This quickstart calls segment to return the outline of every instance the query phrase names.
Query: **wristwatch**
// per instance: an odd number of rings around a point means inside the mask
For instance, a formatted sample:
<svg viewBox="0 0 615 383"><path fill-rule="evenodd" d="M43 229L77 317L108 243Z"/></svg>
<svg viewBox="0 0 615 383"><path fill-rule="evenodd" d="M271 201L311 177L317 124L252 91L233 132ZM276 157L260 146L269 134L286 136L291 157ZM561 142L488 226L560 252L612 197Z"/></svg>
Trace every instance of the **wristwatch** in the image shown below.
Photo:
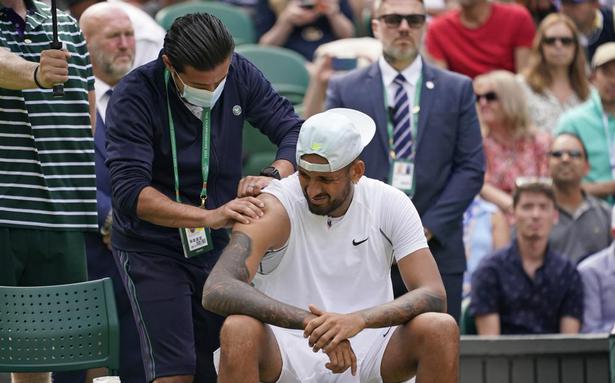
<svg viewBox="0 0 615 383"><path fill-rule="evenodd" d="M280 180L281 176L278 169L273 166L269 166L264 168L260 171L260 175L262 176L271 177Z"/></svg>

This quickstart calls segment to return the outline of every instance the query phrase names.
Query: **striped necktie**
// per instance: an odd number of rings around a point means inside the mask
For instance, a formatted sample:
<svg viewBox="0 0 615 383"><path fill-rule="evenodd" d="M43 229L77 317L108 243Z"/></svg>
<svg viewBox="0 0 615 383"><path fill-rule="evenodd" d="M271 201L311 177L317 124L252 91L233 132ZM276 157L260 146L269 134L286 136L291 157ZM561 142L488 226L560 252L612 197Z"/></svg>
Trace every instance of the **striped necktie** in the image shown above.
<svg viewBox="0 0 615 383"><path fill-rule="evenodd" d="M397 159L408 159L412 154L412 148L413 142L411 124L410 108L408 95L404 88L406 81L402 74L398 74L394 80L394 84L398 87L395 91L393 111L393 148Z"/></svg>

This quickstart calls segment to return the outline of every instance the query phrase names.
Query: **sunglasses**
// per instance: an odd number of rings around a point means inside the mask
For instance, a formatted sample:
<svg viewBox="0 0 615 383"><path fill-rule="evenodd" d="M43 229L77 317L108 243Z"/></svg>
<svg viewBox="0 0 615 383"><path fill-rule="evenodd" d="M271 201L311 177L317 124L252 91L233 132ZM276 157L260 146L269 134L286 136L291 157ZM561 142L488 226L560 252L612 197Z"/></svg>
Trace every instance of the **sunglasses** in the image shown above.
<svg viewBox="0 0 615 383"><path fill-rule="evenodd" d="M378 17L378 19L383 21L388 27L393 28L397 28L401 25L401 21L405 19L410 28L416 29L420 28L425 24L426 18L426 14L409 14L405 15L395 14L386 14Z"/></svg>
<svg viewBox="0 0 615 383"><path fill-rule="evenodd" d="M498 99L498 97L496 93L492 91L491 91L484 94L476 94L476 101L479 102L484 98L487 102L491 102L499 100Z"/></svg>
<svg viewBox="0 0 615 383"><path fill-rule="evenodd" d="M573 45L575 41L574 38L570 37L544 37L542 42L546 45L551 45L549 46L555 45L558 40L563 46L568 46Z"/></svg>
<svg viewBox="0 0 615 383"><path fill-rule="evenodd" d="M560 159L561 158L565 155L572 159L579 159L583 157L583 154L581 150L556 150L549 152L549 155L554 158Z"/></svg>
<svg viewBox="0 0 615 383"><path fill-rule="evenodd" d="M515 179L515 186L518 188L525 188L529 186L539 185L546 187L552 187L553 183L552 179L547 177L526 176L522 176Z"/></svg>

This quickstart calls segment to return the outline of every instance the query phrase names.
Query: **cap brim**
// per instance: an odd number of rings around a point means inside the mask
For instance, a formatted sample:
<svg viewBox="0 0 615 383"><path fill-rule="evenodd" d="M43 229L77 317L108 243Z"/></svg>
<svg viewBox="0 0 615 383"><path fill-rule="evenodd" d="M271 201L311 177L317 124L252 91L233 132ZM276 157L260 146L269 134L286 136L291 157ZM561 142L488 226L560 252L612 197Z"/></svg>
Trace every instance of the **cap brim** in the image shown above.
<svg viewBox="0 0 615 383"><path fill-rule="evenodd" d="M350 120L359 133L361 137L361 144L363 148L369 144L373 138L375 133L376 127L374 120L366 114L362 112L356 110L345 108L334 108L327 111L336 113L344 116Z"/></svg>

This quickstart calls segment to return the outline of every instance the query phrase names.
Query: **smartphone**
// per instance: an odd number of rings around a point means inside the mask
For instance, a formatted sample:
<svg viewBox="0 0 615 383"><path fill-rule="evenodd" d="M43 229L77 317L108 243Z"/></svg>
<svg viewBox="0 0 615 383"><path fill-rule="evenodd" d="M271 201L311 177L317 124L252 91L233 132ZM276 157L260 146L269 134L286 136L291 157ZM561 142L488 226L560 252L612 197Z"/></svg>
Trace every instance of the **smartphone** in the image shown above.
<svg viewBox="0 0 615 383"><path fill-rule="evenodd" d="M332 60L332 69L336 71L346 71L354 69L357 67L357 58L347 58L333 57Z"/></svg>

